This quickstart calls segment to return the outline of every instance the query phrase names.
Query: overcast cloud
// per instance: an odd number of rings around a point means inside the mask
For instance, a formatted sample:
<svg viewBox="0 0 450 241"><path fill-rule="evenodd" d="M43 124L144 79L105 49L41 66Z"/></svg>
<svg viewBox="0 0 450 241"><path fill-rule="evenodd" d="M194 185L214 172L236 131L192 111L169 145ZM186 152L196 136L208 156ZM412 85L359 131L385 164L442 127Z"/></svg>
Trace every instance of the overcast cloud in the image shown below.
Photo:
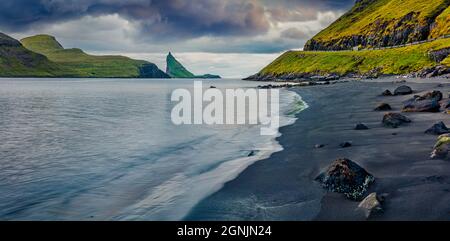
<svg viewBox="0 0 450 241"><path fill-rule="evenodd" d="M1 0L0 5L0 31L18 38L41 33L54 35L65 47L79 47L89 52L102 53L114 52L145 56L149 60L153 56L171 51L178 53L188 53L209 57L212 64L217 64L218 53L228 53L228 57L239 62L236 54L247 54L245 61L256 54L274 55L289 49L300 49L308 39L340 16L353 5L353 0L336 1L326 0L157 0L130 0L126 1L114 0ZM266 61L263 65L267 64L267 58L260 58ZM262 61L255 57L255 61ZM197 59L195 57L185 59Z"/></svg>

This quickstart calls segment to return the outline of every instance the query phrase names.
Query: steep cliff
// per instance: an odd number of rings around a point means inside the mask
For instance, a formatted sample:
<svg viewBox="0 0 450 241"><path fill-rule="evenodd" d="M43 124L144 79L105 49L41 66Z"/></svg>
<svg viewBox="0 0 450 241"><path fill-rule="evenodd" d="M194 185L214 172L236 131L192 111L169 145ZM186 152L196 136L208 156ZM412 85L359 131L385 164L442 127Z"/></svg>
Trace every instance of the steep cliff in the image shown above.
<svg viewBox="0 0 450 241"><path fill-rule="evenodd" d="M393 46L425 40L442 36L450 33L450 0L357 0L353 8L325 29L315 36L305 44L304 50L342 50L351 49L357 46L361 48L367 48Z"/></svg>
<svg viewBox="0 0 450 241"><path fill-rule="evenodd" d="M214 79L221 78L220 76L216 75L209 74L199 75L195 75L189 71L173 56L171 52L170 51L166 58L166 73L170 76L174 78L197 78L210 79Z"/></svg>

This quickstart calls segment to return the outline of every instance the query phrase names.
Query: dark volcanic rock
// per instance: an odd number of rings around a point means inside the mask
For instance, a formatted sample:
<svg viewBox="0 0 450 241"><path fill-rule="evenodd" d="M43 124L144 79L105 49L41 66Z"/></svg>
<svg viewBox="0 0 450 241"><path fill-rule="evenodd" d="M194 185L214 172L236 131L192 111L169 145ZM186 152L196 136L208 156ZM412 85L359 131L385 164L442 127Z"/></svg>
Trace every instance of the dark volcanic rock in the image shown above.
<svg viewBox="0 0 450 241"><path fill-rule="evenodd" d="M354 129L357 130L365 130L369 129L367 126L361 123L360 123L356 125Z"/></svg>
<svg viewBox="0 0 450 241"><path fill-rule="evenodd" d="M443 94L439 91L431 91L433 92L428 92L421 96L416 95L411 99L408 100L404 102L404 107L402 111L405 112L439 112L440 110L441 105L438 101L442 100Z"/></svg>
<svg viewBox="0 0 450 241"><path fill-rule="evenodd" d="M339 145L341 148L345 148L353 146L352 145L352 143L350 142L344 142Z"/></svg>
<svg viewBox="0 0 450 241"><path fill-rule="evenodd" d="M385 103L381 103L373 110L377 111L381 111L392 110L391 106L389 104Z"/></svg>
<svg viewBox="0 0 450 241"><path fill-rule="evenodd" d="M395 95L406 95L411 94L413 93L412 89L409 86L403 85L395 89L394 94Z"/></svg>
<svg viewBox="0 0 450 241"><path fill-rule="evenodd" d="M443 97L443 96L442 92L438 91L431 91L433 92L428 92L423 95L416 98L415 99L420 101L421 100L432 100L441 101Z"/></svg>
<svg viewBox="0 0 450 241"><path fill-rule="evenodd" d="M383 120L382 121L383 125L387 127L396 128L401 125L405 123L410 123L411 121L410 119L405 116L398 113L388 113L383 116Z"/></svg>
<svg viewBox="0 0 450 241"><path fill-rule="evenodd" d="M435 124L431 127L425 131L425 133L430 134L436 135L440 135L445 134L450 132L449 130L443 122L442 121L440 122Z"/></svg>
<svg viewBox="0 0 450 241"><path fill-rule="evenodd" d="M402 110L404 112L439 112L440 110L440 105L438 101L433 99L418 100L413 98L413 99L406 101L404 106Z"/></svg>
<svg viewBox="0 0 450 241"><path fill-rule="evenodd" d="M381 94L384 96L392 96L393 95L391 91L390 90L386 90Z"/></svg>
<svg viewBox="0 0 450 241"><path fill-rule="evenodd" d="M319 149L324 147L326 145L322 144L316 144L314 147L314 148Z"/></svg>
<svg viewBox="0 0 450 241"><path fill-rule="evenodd" d="M327 169L318 176L317 176L315 180L321 183L324 188L328 190L333 192L342 193L348 198L355 200L359 200L363 197L367 190L370 184L374 181L374 177L361 167L357 164L348 159L336 159Z"/></svg>

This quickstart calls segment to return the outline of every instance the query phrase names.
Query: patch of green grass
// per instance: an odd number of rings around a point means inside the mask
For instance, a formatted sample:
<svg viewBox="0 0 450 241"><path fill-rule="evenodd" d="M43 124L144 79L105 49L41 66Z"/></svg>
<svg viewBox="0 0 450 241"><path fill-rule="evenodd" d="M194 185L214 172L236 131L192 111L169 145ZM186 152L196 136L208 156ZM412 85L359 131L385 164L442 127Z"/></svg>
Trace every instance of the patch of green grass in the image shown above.
<svg viewBox="0 0 450 241"><path fill-rule="evenodd" d="M379 50L349 51L326 52L308 51L290 51L285 53L279 57L260 72L262 74L266 74L279 75L293 73L328 74L333 73L343 75L351 73L365 74L377 68L380 74L403 74L421 70L425 67L430 67L438 64L428 57L429 51L450 47L450 39L440 39L435 41L427 43L398 48ZM450 66L449 58L446 58L442 63Z"/></svg>
<svg viewBox="0 0 450 241"><path fill-rule="evenodd" d="M150 63L140 60L136 60L122 56L96 56L87 54L80 49L64 49L57 41L54 37L47 35L35 35L37 36L28 37L21 40L21 43L28 49L46 56L49 60L62 65L71 70L77 73L77 77L102 77L106 78L111 77L121 77L125 78L132 77L140 77L140 67Z"/></svg>
<svg viewBox="0 0 450 241"><path fill-rule="evenodd" d="M52 62L42 55L31 51L25 48L16 40L4 34L0 34L0 76L5 77L46 77L61 76L68 77L75 76L77 73L68 68Z"/></svg>

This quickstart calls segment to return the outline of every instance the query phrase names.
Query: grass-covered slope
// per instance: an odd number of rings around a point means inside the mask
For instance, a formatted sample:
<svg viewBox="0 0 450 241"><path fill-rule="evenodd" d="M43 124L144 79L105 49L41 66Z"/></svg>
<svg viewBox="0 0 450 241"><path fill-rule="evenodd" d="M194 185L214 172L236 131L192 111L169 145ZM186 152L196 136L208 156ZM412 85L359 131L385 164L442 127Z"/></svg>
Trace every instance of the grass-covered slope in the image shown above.
<svg viewBox="0 0 450 241"><path fill-rule="evenodd" d="M450 56L439 63L432 59L429 53L439 50L450 48L450 39L440 39L435 41L422 44L398 48L379 50L351 51L338 51L334 52L312 51L290 51L283 54L262 70L258 74L260 78L267 76L275 77L291 75L304 76L319 75L336 74L341 76L351 74L366 75L372 72L379 74L404 74L418 71L424 68L444 64L450 67Z"/></svg>
<svg viewBox="0 0 450 241"><path fill-rule="evenodd" d="M37 36L28 37L21 40L21 43L28 49L46 56L50 60L71 70L76 73L76 77L98 77L107 78L111 77L134 78L167 78L170 77L162 71L158 69L156 65L147 61L137 60L122 56L98 56L90 55L77 48L69 49L64 49L58 41L54 37L47 35L35 35Z"/></svg>
<svg viewBox="0 0 450 241"><path fill-rule="evenodd" d="M69 77L74 75L75 73L69 69L49 61L45 56L31 51L23 47L21 43L15 39L8 36L0 32L0 76L3 77L50 77L58 75L59 76L65 76Z"/></svg>
<svg viewBox="0 0 450 241"><path fill-rule="evenodd" d="M173 56L171 52L170 51L166 58L166 73L170 76L174 78L190 78L209 79L213 79L222 78L218 75L209 74L199 75L195 75L189 71Z"/></svg>
<svg viewBox="0 0 450 241"><path fill-rule="evenodd" d="M323 30L306 43L304 50L337 50L350 49L356 46L364 48L391 46L424 40L449 34L450 0L357 0L353 8L325 29Z"/></svg>

